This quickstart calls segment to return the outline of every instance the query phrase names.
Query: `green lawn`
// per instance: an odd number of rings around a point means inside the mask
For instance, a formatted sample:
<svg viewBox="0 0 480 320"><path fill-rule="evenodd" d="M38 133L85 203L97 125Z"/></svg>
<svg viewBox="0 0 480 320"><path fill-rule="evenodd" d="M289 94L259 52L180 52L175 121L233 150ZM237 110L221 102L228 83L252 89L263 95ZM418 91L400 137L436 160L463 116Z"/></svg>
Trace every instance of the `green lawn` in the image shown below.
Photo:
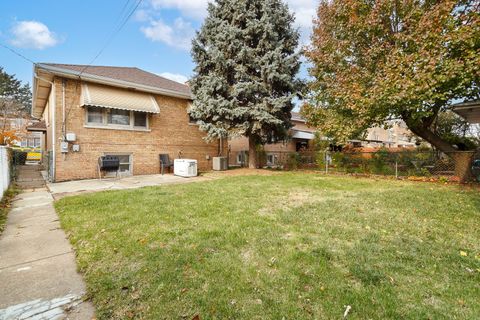
<svg viewBox="0 0 480 320"><path fill-rule="evenodd" d="M293 173L282 173L270 176L238 176L206 182L123 191L114 191L64 198L55 204L76 251L79 267L85 278L100 319L191 319L198 315L202 319L341 319L347 305L352 307L347 319L478 319L480 312L480 191L432 184Z"/></svg>

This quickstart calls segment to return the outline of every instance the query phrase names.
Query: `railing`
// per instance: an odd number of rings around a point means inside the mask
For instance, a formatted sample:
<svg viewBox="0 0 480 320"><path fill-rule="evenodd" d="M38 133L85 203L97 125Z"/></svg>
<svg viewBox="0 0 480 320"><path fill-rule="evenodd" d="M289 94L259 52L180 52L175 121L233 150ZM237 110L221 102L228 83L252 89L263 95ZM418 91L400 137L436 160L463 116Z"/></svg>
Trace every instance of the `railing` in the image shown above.
<svg viewBox="0 0 480 320"><path fill-rule="evenodd" d="M390 151L386 149L381 149L373 152L358 152L354 151L344 152L317 151L289 152L258 152L257 157L260 167L283 169L287 170L306 169L320 170L329 173L339 173L385 175L400 177L448 177L461 180L476 178L472 174L472 166L475 159L480 158L480 153L468 152L455 152L447 154L431 150L423 151L416 150ZM232 161L243 157L234 153L229 156Z"/></svg>

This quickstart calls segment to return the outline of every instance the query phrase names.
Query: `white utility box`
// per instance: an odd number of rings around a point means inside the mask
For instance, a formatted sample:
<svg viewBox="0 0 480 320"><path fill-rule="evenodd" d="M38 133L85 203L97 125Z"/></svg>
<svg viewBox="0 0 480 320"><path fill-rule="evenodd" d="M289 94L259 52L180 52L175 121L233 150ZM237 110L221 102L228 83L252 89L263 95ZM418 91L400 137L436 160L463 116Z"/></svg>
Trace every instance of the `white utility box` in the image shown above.
<svg viewBox="0 0 480 320"><path fill-rule="evenodd" d="M174 162L174 175L175 175L183 177L193 177L197 176L197 160L191 159L175 159Z"/></svg>
<svg viewBox="0 0 480 320"><path fill-rule="evenodd" d="M74 133L67 133L66 136L66 141L71 142L77 141L76 140L76 134Z"/></svg>
<svg viewBox="0 0 480 320"><path fill-rule="evenodd" d="M226 157L213 157L213 170L220 171L228 170L227 159Z"/></svg>

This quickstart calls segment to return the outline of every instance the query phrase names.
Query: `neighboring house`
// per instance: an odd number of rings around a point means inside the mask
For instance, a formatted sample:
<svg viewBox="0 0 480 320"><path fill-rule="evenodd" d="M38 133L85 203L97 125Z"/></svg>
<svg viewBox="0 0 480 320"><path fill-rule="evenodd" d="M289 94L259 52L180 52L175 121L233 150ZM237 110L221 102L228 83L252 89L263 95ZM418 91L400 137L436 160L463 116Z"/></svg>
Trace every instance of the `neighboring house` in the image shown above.
<svg viewBox="0 0 480 320"><path fill-rule="evenodd" d="M6 130L15 130L16 134L18 138L13 144L13 146L25 148L41 148L42 144L42 134L37 132L32 132L28 130L28 127L35 124L39 122L39 121L32 118L31 116L27 115L20 117L18 115L12 117L0 118L0 128L4 128L4 126Z"/></svg>
<svg viewBox="0 0 480 320"><path fill-rule="evenodd" d="M350 144L355 147L359 147L378 148L382 147L391 148L414 148L416 145L415 137L403 121L386 121L387 128L378 126L370 128L367 131L366 138L362 140L349 140Z"/></svg>
<svg viewBox="0 0 480 320"><path fill-rule="evenodd" d="M290 138L284 141L264 145L264 149L266 153L267 161L267 165L276 165L279 154L295 152L311 148L311 144L314 137L315 130L307 125L305 119L302 118L300 114L296 112L292 112L292 117L291 119L293 126L290 132ZM231 138L229 143L230 159L229 164L233 166L243 166L247 164L247 160L249 145L248 138L244 137Z"/></svg>
<svg viewBox="0 0 480 320"><path fill-rule="evenodd" d="M453 111L459 115L467 121L468 123L473 124L480 124L480 100L476 100L472 101L468 101L461 103L460 103L453 105Z"/></svg>
<svg viewBox="0 0 480 320"><path fill-rule="evenodd" d="M159 173L160 167L159 154L168 154L172 160L179 157L198 160L199 170L211 170L211 157L220 154L220 141L207 143L197 125L190 123L187 111L191 102L192 96L188 86L164 78L137 68L124 67L90 66L42 63L35 66L34 75L32 116L44 119L46 127L46 150L49 160L48 169L51 180L60 181L98 177L98 158L104 155L118 155L121 163L120 170L122 175L138 175Z"/></svg>

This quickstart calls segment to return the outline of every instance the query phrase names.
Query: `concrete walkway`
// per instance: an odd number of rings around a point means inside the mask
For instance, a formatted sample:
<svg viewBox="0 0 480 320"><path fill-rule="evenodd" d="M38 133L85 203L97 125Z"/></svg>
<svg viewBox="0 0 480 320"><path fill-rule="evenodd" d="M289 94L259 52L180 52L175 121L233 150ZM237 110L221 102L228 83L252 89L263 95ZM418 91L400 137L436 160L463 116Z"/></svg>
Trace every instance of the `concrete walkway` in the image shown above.
<svg viewBox="0 0 480 320"><path fill-rule="evenodd" d="M162 175L157 174L153 175L133 176L120 178L96 179L72 181L53 183L49 183L46 185L56 200L57 199L67 196L91 192L96 192L110 190L132 189L150 186L156 186L170 184L177 184L195 182L207 180L211 180L212 178L199 176L199 177L185 178L168 174Z"/></svg>
<svg viewBox="0 0 480 320"><path fill-rule="evenodd" d="M22 189L28 189L43 188L45 187L44 180L40 172L42 166L36 165L25 165L17 167L17 171L16 182L18 187Z"/></svg>
<svg viewBox="0 0 480 320"><path fill-rule="evenodd" d="M14 200L13 205L8 217L6 228L0 238L0 319L92 319L94 315L93 305L88 301L83 301L86 289L81 275L77 272L74 253L62 229L53 206L53 200L52 196L39 180L40 173L38 167L21 167L19 173L23 187L32 189L26 189Z"/></svg>

